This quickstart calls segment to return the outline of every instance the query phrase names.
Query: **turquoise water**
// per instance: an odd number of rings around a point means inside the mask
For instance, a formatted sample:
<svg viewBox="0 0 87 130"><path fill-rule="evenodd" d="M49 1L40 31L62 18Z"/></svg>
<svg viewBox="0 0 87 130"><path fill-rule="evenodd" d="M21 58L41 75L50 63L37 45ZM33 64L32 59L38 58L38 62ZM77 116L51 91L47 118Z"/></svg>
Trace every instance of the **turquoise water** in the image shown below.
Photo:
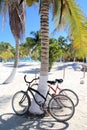
<svg viewBox="0 0 87 130"><path fill-rule="evenodd" d="M22 62L35 62L35 60L33 60L29 57L25 57L27 58L20 58L19 61Z"/></svg>
<svg viewBox="0 0 87 130"><path fill-rule="evenodd" d="M19 62L38 62L38 60L34 60L29 57L25 57L27 58L21 58L20 57ZM10 60L7 61L9 62L14 62L14 59L10 59Z"/></svg>

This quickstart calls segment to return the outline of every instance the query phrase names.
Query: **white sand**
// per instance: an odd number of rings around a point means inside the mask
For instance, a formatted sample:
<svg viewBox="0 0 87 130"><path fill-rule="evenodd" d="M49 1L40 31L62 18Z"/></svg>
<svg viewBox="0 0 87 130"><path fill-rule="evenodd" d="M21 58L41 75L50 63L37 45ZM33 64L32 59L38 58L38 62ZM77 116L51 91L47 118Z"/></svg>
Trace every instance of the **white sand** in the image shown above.
<svg viewBox="0 0 87 130"><path fill-rule="evenodd" d="M24 62L20 63L16 73L15 77L11 83L9 84L0 85L0 130L42 130L83 130L87 130L87 71L84 78L84 74L81 70L81 63L55 63L50 73L49 74L49 80L53 80L56 78L64 78L63 87L64 88L69 88L76 92L78 94L79 98L79 104L76 108L74 116L66 123L59 123L52 119L54 118L51 117L46 117L42 119L35 119L28 117L29 118L20 117L12 114L10 113L14 113L12 109L11 102L13 94L19 90L26 90L27 87L25 82L23 78L26 73L28 80L30 80L34 78L36 72L36 76L39 76L39 73L40 63L36 62L38 63L31 62L33 63L22 63ZM12 63L0 63L0 83L1 83L8 77L12 70ZM84 81L84 84L81 84L81 81Z"/></svg>

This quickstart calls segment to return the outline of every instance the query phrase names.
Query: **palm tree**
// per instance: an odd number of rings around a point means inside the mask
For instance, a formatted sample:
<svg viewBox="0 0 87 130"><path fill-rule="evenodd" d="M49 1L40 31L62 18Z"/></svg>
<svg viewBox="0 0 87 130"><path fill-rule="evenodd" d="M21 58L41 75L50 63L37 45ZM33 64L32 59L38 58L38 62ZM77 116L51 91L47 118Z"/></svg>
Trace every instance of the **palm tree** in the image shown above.
<svg viewBox="0 0 87 130"><path fill-rule="evenodd" d="M40 93L41 93L45 96L46 96L48 88L47 85L48 76L49 62L49 0L41 0L40 3L40 18L41 22L40 20L41 28L40 32L41 46L41 51L42 49L41 54L41 65L40 74L40 78L39 82L38 91L40 91ZM41 114L44 112L38 108L40 107L33 101L31 106L29 110L30 110L30 112L34 113ZM43 102L43 98L42 100L37 94L36 96L37 100ZM34 108L33 106L35 106L35 110ZM22 0L21 1L22 3Z"/></svg>
<svg viewBox="0 0 87 130"><path fill-rule="evenodd" d="M53 13L53 17L56 24L56 29L54 30L60 29L58 28L62 26L60 25L67 27L67 31L68 29L69 31L70 36L72 33L72 36L74 39L75 40L74 43L75 48L80 49L81 49L81 46L86 47L86 42L83 41L86 41L87 33L86 27L82 25L85 23L86 23L86 19L83 14L81 10L76 4L75 0L40 0L40 13L41 31L41 64L40 77L38 90L45 96L47 92L48 87L47 86L48 75L49 61L49 6L51 2L51 5ZM40 111L38 107L31 107L30 111L34 113L42 113L41 110ZM26 3L30 5L32 5L32 4L34 0L27 0ZM42 99L37 97L37 99L42 101ZM21 0L20 4L24 1L22 0ZM31 1L31 4L27 3ZM79 33L79 38L78 36Z"/></svg>
<svg viewBox="0 0 87 130"><path fill-rule="evenodd" d="M36 31L36 32L33 31L29 34L33 35L32 42L31 44L29 43L31 51L30 50L31 54L30 52L30 57L35 60L39 59L40 55L39 57L39 52L41 43L40 36L40 31Z"/></svg>
<svg viewBox="0 0 87 130"><path fill-rule="evenodd" d="M4 13L4 17L5 15L7 10L8 10L9 16L9 21L11 29L12 32L15 39L16 45L15 60L13 69L10 75L9 76L3 83L4 84L11 82L15 75L17 66L18 66L19 51L19 39L21 39L25 31L25 14L24 1L19 7L19 3L18 0L12 1L14 0L10 0L4 1L2 0L1 4L4 8L3 7Z"/></svg>

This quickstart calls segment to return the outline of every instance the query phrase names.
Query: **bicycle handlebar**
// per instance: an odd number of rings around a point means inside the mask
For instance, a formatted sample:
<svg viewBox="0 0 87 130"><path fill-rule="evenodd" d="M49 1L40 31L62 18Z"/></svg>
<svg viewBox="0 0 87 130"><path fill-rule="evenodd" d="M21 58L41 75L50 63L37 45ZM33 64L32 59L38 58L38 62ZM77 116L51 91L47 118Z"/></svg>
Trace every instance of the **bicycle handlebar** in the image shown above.
<svg viewBox="0 0 87 130"><path fill-rule="evenodd" d="M27 81L26 78L26 74L24 77L25 82L29 84L31 84L34 80L38 80L39 78L40 77L36 78L35 78L31 81Z"/></svg>

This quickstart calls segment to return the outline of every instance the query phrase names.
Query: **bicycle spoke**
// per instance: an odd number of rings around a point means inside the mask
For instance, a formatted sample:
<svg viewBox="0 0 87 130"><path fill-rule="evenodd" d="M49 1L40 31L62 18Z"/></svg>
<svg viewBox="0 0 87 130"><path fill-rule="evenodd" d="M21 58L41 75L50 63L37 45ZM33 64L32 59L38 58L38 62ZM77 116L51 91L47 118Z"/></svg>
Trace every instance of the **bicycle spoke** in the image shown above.
<svg viewBox="0 0 87 130"><path fill-rule="evenodd" d="M75 110L73 102L72 103L71 99L64 95L56 95L58 96L53 96L55 97L51 99L48 106L49 106L49 111L53 118L54 118L59 121L66 121L70 119L73 115L74 114L74 110ZM65 99L66 97L66 101Z"/></svg>

